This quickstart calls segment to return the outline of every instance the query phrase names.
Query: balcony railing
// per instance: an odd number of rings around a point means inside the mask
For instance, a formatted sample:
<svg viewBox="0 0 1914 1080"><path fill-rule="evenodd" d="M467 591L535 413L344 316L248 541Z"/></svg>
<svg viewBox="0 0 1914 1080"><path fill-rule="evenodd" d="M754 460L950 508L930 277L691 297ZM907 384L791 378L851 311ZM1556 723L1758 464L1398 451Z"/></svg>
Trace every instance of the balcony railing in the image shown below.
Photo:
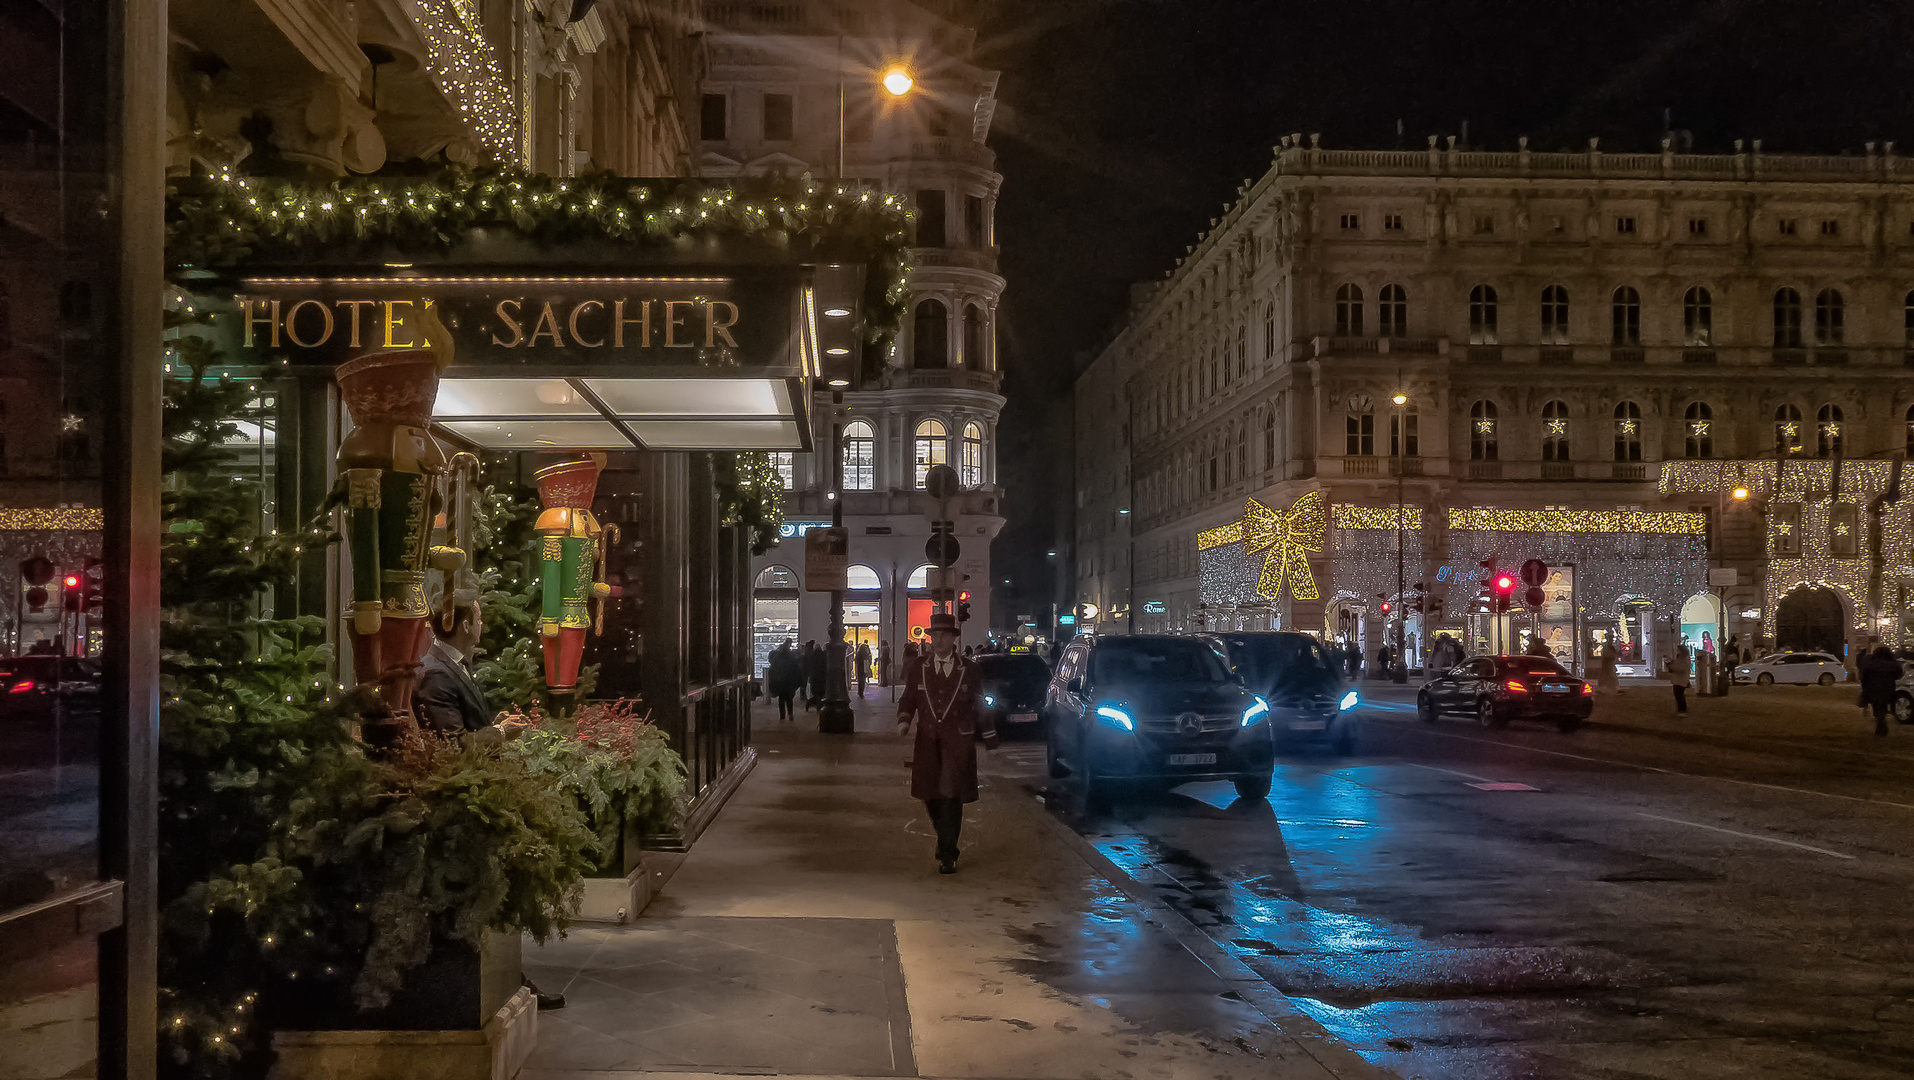
<svg viewBox="0 0 1914 1080"><path fill-rule="evenodd" d="M1646 359L1646 350L1641 346L1616 345L1610 347L1610 361L1616 363L1630 363L1635 364L1644 363Z"/></svg>
<svg viewBox="0 0 1914 1080"><path fill-rule="evenodd" d="M1681 357L1682 362L1686 364L1717 364L1717 353L1713 348L1703 347L1687 347L1682 350Z"/></svg>
<svg viewBox="0 0 1914 1080"><path fill-rule="evenodd" d="M965 368L947 369L909 369L896 372L892 377L892 388L900 389L908 387L962 389L994 393L998 391L998 375L994 372Z"/></svg>
<svg viewBox="0 0 1914 1080"><path fill-rule="evenodd" d="M1342 336L1319 336L1310 339L1312 355L1318 357L1332 355L1438 355L1448 352L1448 338L1368 337Z"/></svg>
<svg viewBox="0 0 1914 1080"><path fill-rule="evenodd" d="M1574 462L1556 461L1543 461L1541 465L1541 477L1545 480L1572 480L1576 478L1576 466Z"/></svg>
<svg viewBox="0 0 1914 1080"><path fill-rule="evenodd" d="M1556 365L1573 363L1574 357L1574 350L1572 346L1557 345L1541 346L1538 353L1538 361L1543 364Z"/></svg>
<svg viewBox="0 0 1914 1080"><path fill-rule="evenodd" d="M1381 475L1380 459L1372 456L1353 456L1340 459L1341 475L1352 477L1371 477Z"/></svg>
<svg viewBox="0 0 1914 1080"><path fill-rule="evenodd" d="M1799 366L1806 365L1808 361L1808 354L1806 348L1777 348L1771 350L1774 363L1781 366Z"/></svg>
<svg viewBox="0 0 1914 1080"><path fill-rule="evenodd" d="M1467 347L1466 356L1467 360L1472 363L1499 363L1502 358L1502 347L1498 345L1484 345L1472 344Z"/></svg>
<svg viewBox="0 0 1914 1080"><path fill-rule="evenodd" d="M1503 479L1502 461L1472 461L1468 463L1467 477L1473 480Z"/></svg>

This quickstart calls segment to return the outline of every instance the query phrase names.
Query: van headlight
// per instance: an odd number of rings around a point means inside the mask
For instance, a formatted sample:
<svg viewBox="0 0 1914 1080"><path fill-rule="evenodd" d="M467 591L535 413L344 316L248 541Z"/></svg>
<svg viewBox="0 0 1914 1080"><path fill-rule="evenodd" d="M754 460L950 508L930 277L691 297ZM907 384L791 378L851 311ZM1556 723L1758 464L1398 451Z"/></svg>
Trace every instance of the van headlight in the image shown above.
<svg viewBox="0 0 1914 1080"><path fill-rule="evenodd" d="M1270 711L1268 703L1260 696L1256 696L1253 703L1244 711L1239 726L1246 728L1267 719Z"/></svg>
<svg viewBox="0 0 1914 1080"><path fill-rule="evenodd" d="M1346 692L1340 700L1338 708L1342 711L1346 711L1356 707L1359 701L1359 696L1356 690L1353 689Z"/></svg>
<svg viewBox="0 0 1914 1080"><path fill-rule="evenodd" d="M1129 713L1122 709L1112 705L1104 705L1098 707L1095 711L1100 723L1127 732L1134 732L1135 728L1134 720Z"/></svg>
<svg viewBox="0 0 1914 1080"><path fill-rule="evenodd" d="M987 707L994 707L996 704L996 698L992 695L987 694L983 696L983 704Z"/></svg>

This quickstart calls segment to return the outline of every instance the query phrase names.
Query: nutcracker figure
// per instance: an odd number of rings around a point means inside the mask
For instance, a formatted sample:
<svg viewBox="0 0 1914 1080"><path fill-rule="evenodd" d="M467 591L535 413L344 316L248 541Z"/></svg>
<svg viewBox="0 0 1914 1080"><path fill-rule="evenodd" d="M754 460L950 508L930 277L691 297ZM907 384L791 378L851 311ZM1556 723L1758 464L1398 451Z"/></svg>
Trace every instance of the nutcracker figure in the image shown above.
<svg viewBox="0 0 1914 1080"><path fill-rule="evenodd" d="M612 592L604 580L604 543L616 543L616 527L601 528L590 509L606 458L602 453L564 455L535 472L543 509L534 526L540 538L542 608L540 624L547 687L560 701L560 710L575 692L587 631L602 628L602 600ZM597 628L591 607L598 600Z"/></svg>
<svg viewBox="0 0 1914 1080"><path fill-rule="evenodd" d="M442 346L375 352L346 362L334 374L355 428L342 441L336 458L346 490L347 539L353 568L349 631L356 677L361 684L374 684L387 712L386 724L406 724L420 660L429 644L426 580L429 566L449 560L450 551L434 549L429 541L448 458L428 430L440 373L451 361L450 339L428 307L424 330Z"/></svg>

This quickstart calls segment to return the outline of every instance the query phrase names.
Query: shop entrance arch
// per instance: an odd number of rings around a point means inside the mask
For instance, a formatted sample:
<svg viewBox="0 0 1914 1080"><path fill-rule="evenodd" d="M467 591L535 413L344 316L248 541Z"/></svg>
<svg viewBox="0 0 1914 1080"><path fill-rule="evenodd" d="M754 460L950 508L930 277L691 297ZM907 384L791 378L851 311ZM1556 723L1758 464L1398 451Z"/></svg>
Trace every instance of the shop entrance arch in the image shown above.
<svg viewBox="0 0 1914 1080"><path fill-rule="evenodd" d="M795 640L799 632L799 592L797 576L790 567L774 564L761 571L755 580L752 594L754 675L762 679L767 668L769 653L787 639Z"/></svg>
<svg viewBox="0 0 1914 1080"><path fill-rule="evenodd" d="M1824 586L1802 585L1787 593L1777 605L1775 645L1783 650L1821 651L1843 656L1845 642L1845 609L1839 594Z"/></svg>

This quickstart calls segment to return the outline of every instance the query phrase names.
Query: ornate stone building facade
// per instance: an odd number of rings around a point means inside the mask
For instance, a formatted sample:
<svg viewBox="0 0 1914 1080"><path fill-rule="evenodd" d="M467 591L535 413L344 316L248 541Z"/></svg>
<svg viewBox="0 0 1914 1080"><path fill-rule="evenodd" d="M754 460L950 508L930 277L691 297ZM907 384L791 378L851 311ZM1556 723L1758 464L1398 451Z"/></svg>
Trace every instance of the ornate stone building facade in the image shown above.
<svg viewBox="0 0 1914 1080"><path fill-rule="evenodd" d="M932 609L924 553L933 507L922 487L925 469L944 462L957 469L967 492L951 503L972 619L964 625L965 641L982 642L990 622L990 544L1003 526L994 454L1001 407L994 324L1005 281L998 273L993 217L1001 179L986 141L993 118L997 73L974 65L975 31L966 25L963 4L873 0L863 3L709 4L711 70L701 102L703 176L774 172L903 192L914 201L918 221L906 325L892 351L864 358L865 386L842 395L843 495L853 577L846 607L850 641L895 647L920 634ZM801 531L830 522L832 406L827 390L820 396L813 453L786 456L788 541L758 560L760 654L784 637L825 640L829 594L801 590Z"/></svg>
<svg viewBox="0 0 1914 1080"><path fill-rule="evenodd" d="M1581 153L1427 151L1333 151L1292 136L1164 281L1137 288L1128 323L1078 381L1078 596L1142 630L1270 624L1348 638L1372 656L1406 608L1410 650L1443 629L1482 647L1518 647L1531 619L1472 616L1486 558L1511 569L1529 556L1577 566L1551 580L1536 626L1562 653L1606 639L1648 664L1677 639L1727 634L1788 647L1834 647L1875 633L1899 641L1913 561L1898 468L1914 437L1914 165L1886 145L1838 158L1763 155L1759 142L1726 155Z"/></svg>

